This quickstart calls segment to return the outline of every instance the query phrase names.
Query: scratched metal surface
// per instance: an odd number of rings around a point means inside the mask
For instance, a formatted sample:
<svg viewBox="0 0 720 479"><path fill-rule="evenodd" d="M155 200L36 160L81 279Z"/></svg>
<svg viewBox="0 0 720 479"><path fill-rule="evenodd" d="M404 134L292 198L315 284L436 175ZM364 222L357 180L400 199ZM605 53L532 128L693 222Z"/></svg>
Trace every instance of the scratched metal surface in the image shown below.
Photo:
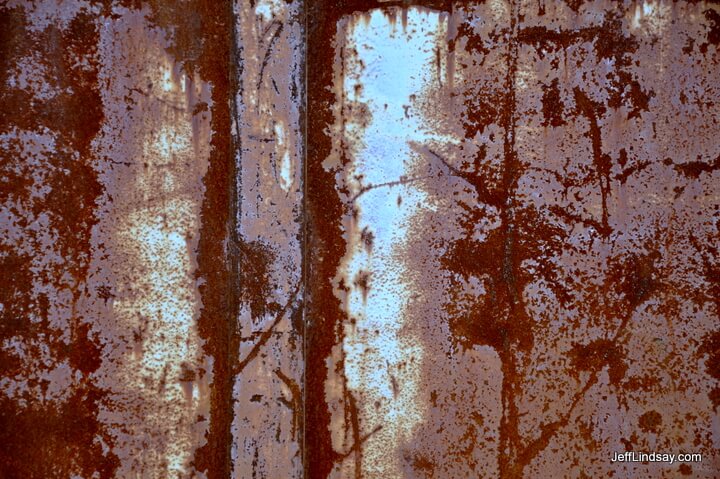
<svg viewBox="0 0 720 479"><path fill-rule="evenodd" d="M0 285L0 474L1 478L197 478L718 477L720 374L718 239L720 208L720 90L720 8L705 2L387 1L335 0L220 2L211 0L126 2L11 0L0 4L0 251L4 278ZM614 451L702 452L702 464L611 464Z"/></svg>
<svg viewBox="0 0 720 479"><path fill-rule="evenodd" d="M241 306L238 317L240 342L234 398L232 459L234 478L266 477L291 478L302 477L302 433L303 429L302 364L303 351L302 330L302 218L303 135L301 130L304 84L302 80L304 51L302 3L264 0L256 3L237 1L235 23L240 68L238 88L236 92L239 173L238 238L240 261Z"/></svg>

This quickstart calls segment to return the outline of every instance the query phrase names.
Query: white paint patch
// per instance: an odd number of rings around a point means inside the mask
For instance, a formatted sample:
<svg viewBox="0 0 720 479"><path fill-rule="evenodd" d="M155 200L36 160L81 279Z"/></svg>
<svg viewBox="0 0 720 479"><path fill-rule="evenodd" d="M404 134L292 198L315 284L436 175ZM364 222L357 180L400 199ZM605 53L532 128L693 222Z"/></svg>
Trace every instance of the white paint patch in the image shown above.
<svg viewBox="0 0 720 479"><path fill-rule="evenodd" d="M258 17L262 18L263 21L267 21L271 20L281 7L278 0L262 0L258 2L255 8L255 13Z"/></svg>
<svg viewBox="0 0 720 479"><path fill-rule="evenodd" d="M639 33L647 35L656 36L662 35L667 28L672 18L672 6L669 2L663 1L646 1L642 2L638 2L635 6L632 16L630 23L631 31L635 34Z"/></svg>
<svg viewBox="0 0 720 479"><path fill-rule="evenodd" d="M346 301L347 314L356 324L345 324L343 347L347 385L357 401L361 437L373 433L362 445L362 475L367 478L387 478L402 477L402 455L399 447L410 438L415 427L423 420L425 404L418 389L423 351L422 343L404 330L406 305L413 300L406 267L399 258L399 247L412 239L408 233L409 222L419 209L430 207L426 193L415 187L411 181L400 181L409 176L416 157L409 143L428 141L412 101L437 74L433 72L437 39L444 38L445 24L438 13L412 8L407 11L407 23L404 27L377 10L347 25L344 63L343 102L354 110L364 112L357 118L345 118L345 139L350 142L354 160L345 170L346 184L358 213L356 218L348 218L344 225L350 249L336 281L350 288L347 294L337 288L337 295ZM338 472L344 476L351 471L354 456L352 453ZM372 235L371 248L364 240ZM399 181L399 185L381 185ZM395 10L399 18L402 10Z"/></svg>
<svg viewBox="0 0 720 479"><path fill-rule="evenodd" d="M275 137L277 144L277 150L276 150L280 157L279 161L280 165L278 182L283 190L289 192L293 184L294 173L290 155L289 147L286 140L285 128L282 122L276 122L274 126Z"/></svg>

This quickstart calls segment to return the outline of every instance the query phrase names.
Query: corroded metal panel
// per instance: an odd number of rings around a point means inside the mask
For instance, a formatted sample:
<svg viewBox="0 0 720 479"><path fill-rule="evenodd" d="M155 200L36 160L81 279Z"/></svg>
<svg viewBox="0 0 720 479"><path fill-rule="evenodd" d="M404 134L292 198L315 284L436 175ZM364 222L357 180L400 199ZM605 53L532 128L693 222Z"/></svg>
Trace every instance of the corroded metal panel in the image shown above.
<svg viewBox="0 0 720 479"><path fill-rule="evenodd" d="M211 85L184 69L169 53L166 32L148 22L149 9L133 10L114 8L114 21L100 24L98 50L103 116L102 126L94 140L95 168L103 193L96 199L89 271L83 280L90 295L83 299L79 313L101 346L101 363L90 379L104 391L99 418L111 437L112 451L120 461L116 476L184 476L207 428L208 418L212 359L203 353L196 325L201 305L196 275L201 206L204 190L202 179L208 167L211 113L197 111L198 105L211 102Z"/></svg>
<svg viewBox="0 0 720 479"><path fill-rule="evenodd" d="M637 2L513 0L461 1L267 0L220 2L213 0L122 2L11 0L0 4L0 281L0 477L392 478L717 477L720 470L718 276L720 11L714 2ZM612 462L614 455L626 452L699 453L701 462Z"/></svg>
<svg viewBox="0 0 720 479"><path fill-rule="evenodd" d="M301 127L303 104L303 3L264 0L253 3L242 1L236 3L237 58L239 63L238 88L236 92L238 149L238 187L239 197L237 239L231 244L240 259L240 348L234 399L233 446L234 477L276 477L289 478L302 477L302 455L301 450L303 426L302 367L303 346L302 335L302 211L303 137Z"/></svg>
<svg viewBox="0 0 720 479"><path fill-rule="evenodd" d="M719 195L718 168L718 7L700 2L480 2L417 2L417 8L388 2L311 2L308 19L308 149L307 204L309 257L306 406L306 468L307 477L715 477L720 469L716 407L718 298L717 256ZM612 463L613 454L627 451L703 454L702 463Z"/></svg>
<svg viewBox="0 0 720 479"><path fill-rule="evenodd" d="M298 477L301 473L302 402L301 241L303 16L301 3L257 2L108 2L101 4L79 1L5 2L0 8L2 20L2 122L0 129L2 152L2 261L7 280L2 285L0 416L0 477Z"/></svg>
<svg viewBox="0 0 720 479"><path fill-rule="evenodd" d="M174 12L171 4L128 5L38 1L5 3L2 7L2 126L2 261L6 279L2 285L2 350L0 469L2 477L225 477L222 468L229 469L229 428L218 431L224 409L217 398L226 359L219 346L234 318L224 313L230 287L224 242L233 181L218 182L232 167L228 85L229 61L217 67L202 58L224 54L221 38L226 38L226 58L230 58L231 30L221 37L222 23L232 20L232 10L193 3L188 6L202 16L202 30Z"/></svg>
<svg viewBox="0 0 720 479"><path fill-rule="evenodd" d="M103 104L99 85L100 69L97 60L99 34L93 13L85 8L62 15L55 9L10 4L3 8L1 70L2 107L0 132L2 176L1 240L3 274L1 307L0 386L0 466L5 477L68 477L96 472L108 476L119 467L119 456L106 450L113 437L102 427L103 387L93 380L102 362L103 348L91 324L82 319L87 297L103 293L87 289L85 281L91 267L94 207L103 190L94 167L93 140L102 128Z"/></svg>

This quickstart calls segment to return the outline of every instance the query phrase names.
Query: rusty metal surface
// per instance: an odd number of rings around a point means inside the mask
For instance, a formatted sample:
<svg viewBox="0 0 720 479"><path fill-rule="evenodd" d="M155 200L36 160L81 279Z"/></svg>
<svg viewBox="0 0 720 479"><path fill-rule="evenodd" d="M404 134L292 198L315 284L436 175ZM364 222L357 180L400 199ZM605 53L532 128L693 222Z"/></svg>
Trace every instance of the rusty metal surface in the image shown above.
<svg viewBox="0 0 720 479"><path fill-rule="evenodd" d="M255 478L385 478L718 477L720 470L719 276L720 175L720 10L715 2L452 1L274 0L219 2L210 0L127 2L12 0L0 3L0 291L0 478ZM702 463L611 463L614 452L702 453Z"/></svg>
<svg viewBox="0 0 720 479"><path fill-rule="evenodd" d="M222 471L225 432L216 430L222 415L231 418L218 396L228 355L222 357L224 311L230 289L223 240L228 221L230 181L216 182L233 172L229 132L228 64L212 65L205 57L223 52L217 41L220 19L232 18L228 8L217 12L198 1L191 6L203 20L203 31L164 9L174 5L134 5L39 1L6 3L2 7L2 224L2 254L5 277L2 287L2 404L0 468L3 477L222 477ZM233 375L224 375L231 389Z"/></svg>
<svg viewBox="0 0 720 479"><path fill-rule="evenodd" d="M717 477L720 468L715 359L718 318L718 186L718 7L704 3L662 2L429 2L417 7L349 2L312 2L308 31L308 207L309 259L306 406L306 477ZM702 464L611 463L614 451L702 452Z"/></svg>
<svg viewBox="0 0 720 479"><path fill-rule="evenodd" d="M238 318L241 338L234 398L233 435L233 477L268 477L289 478L302 477L302 456L301 449L303 425L302 390L303 322L301 305L302 295L302 175L303 137L301 129L304 84L302 80L304 51L302 3L264 0L256 2L237 2L236 25L240 69L238 89L236 93L239 175L238 241L237 245L240 262L241 307Z"/></svg>

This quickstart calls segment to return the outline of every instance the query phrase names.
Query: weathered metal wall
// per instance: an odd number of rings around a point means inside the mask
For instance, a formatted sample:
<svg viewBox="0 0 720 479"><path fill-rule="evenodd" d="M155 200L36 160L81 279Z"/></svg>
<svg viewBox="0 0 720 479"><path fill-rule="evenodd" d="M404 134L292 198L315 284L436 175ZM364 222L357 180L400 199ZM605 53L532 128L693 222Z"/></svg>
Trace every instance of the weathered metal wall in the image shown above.
<svg viewBox="0 0 720 479"><path fill-rule="evenodd" d="M174 1L122 2L12 0L0 4L0 255L4 276L0 288L0 477L394 478L399 477L717 477L720 473L719 358L720 125L720 10L713 2L381 1L339 0ZM626 451L703 453L700 464L612 463L612 454Z"/></svg>
<svg viewBox="0 0 720 479"><path fill-rule="evenodd" d="M717 477L720 466L717 417L718 233L720 143L718 125L718 9L711 4L674 2L417 2L417 8L386 2L311 2L308 19L308 149L307 204L309 261L306 408L306 477ZM612 463L613 453L626 451L699 452L705 460L694 464Z"/></svg>
<svg viewBox="0 0 720 479"><path fill-rule="evenodd" d="M191 17L182 16L180 5L37 1L5 3L2 7L2 89L2 237L2 387L0 467L2 477L228 477L231 410L224 407L223 386L231 393L233 375L227 373L227 332L234 327L227 313L234 289L228 265L227 241L234 166L230 133L229 61L215 59L230 59L232 12L227 6L190 2Z"/></svg>

